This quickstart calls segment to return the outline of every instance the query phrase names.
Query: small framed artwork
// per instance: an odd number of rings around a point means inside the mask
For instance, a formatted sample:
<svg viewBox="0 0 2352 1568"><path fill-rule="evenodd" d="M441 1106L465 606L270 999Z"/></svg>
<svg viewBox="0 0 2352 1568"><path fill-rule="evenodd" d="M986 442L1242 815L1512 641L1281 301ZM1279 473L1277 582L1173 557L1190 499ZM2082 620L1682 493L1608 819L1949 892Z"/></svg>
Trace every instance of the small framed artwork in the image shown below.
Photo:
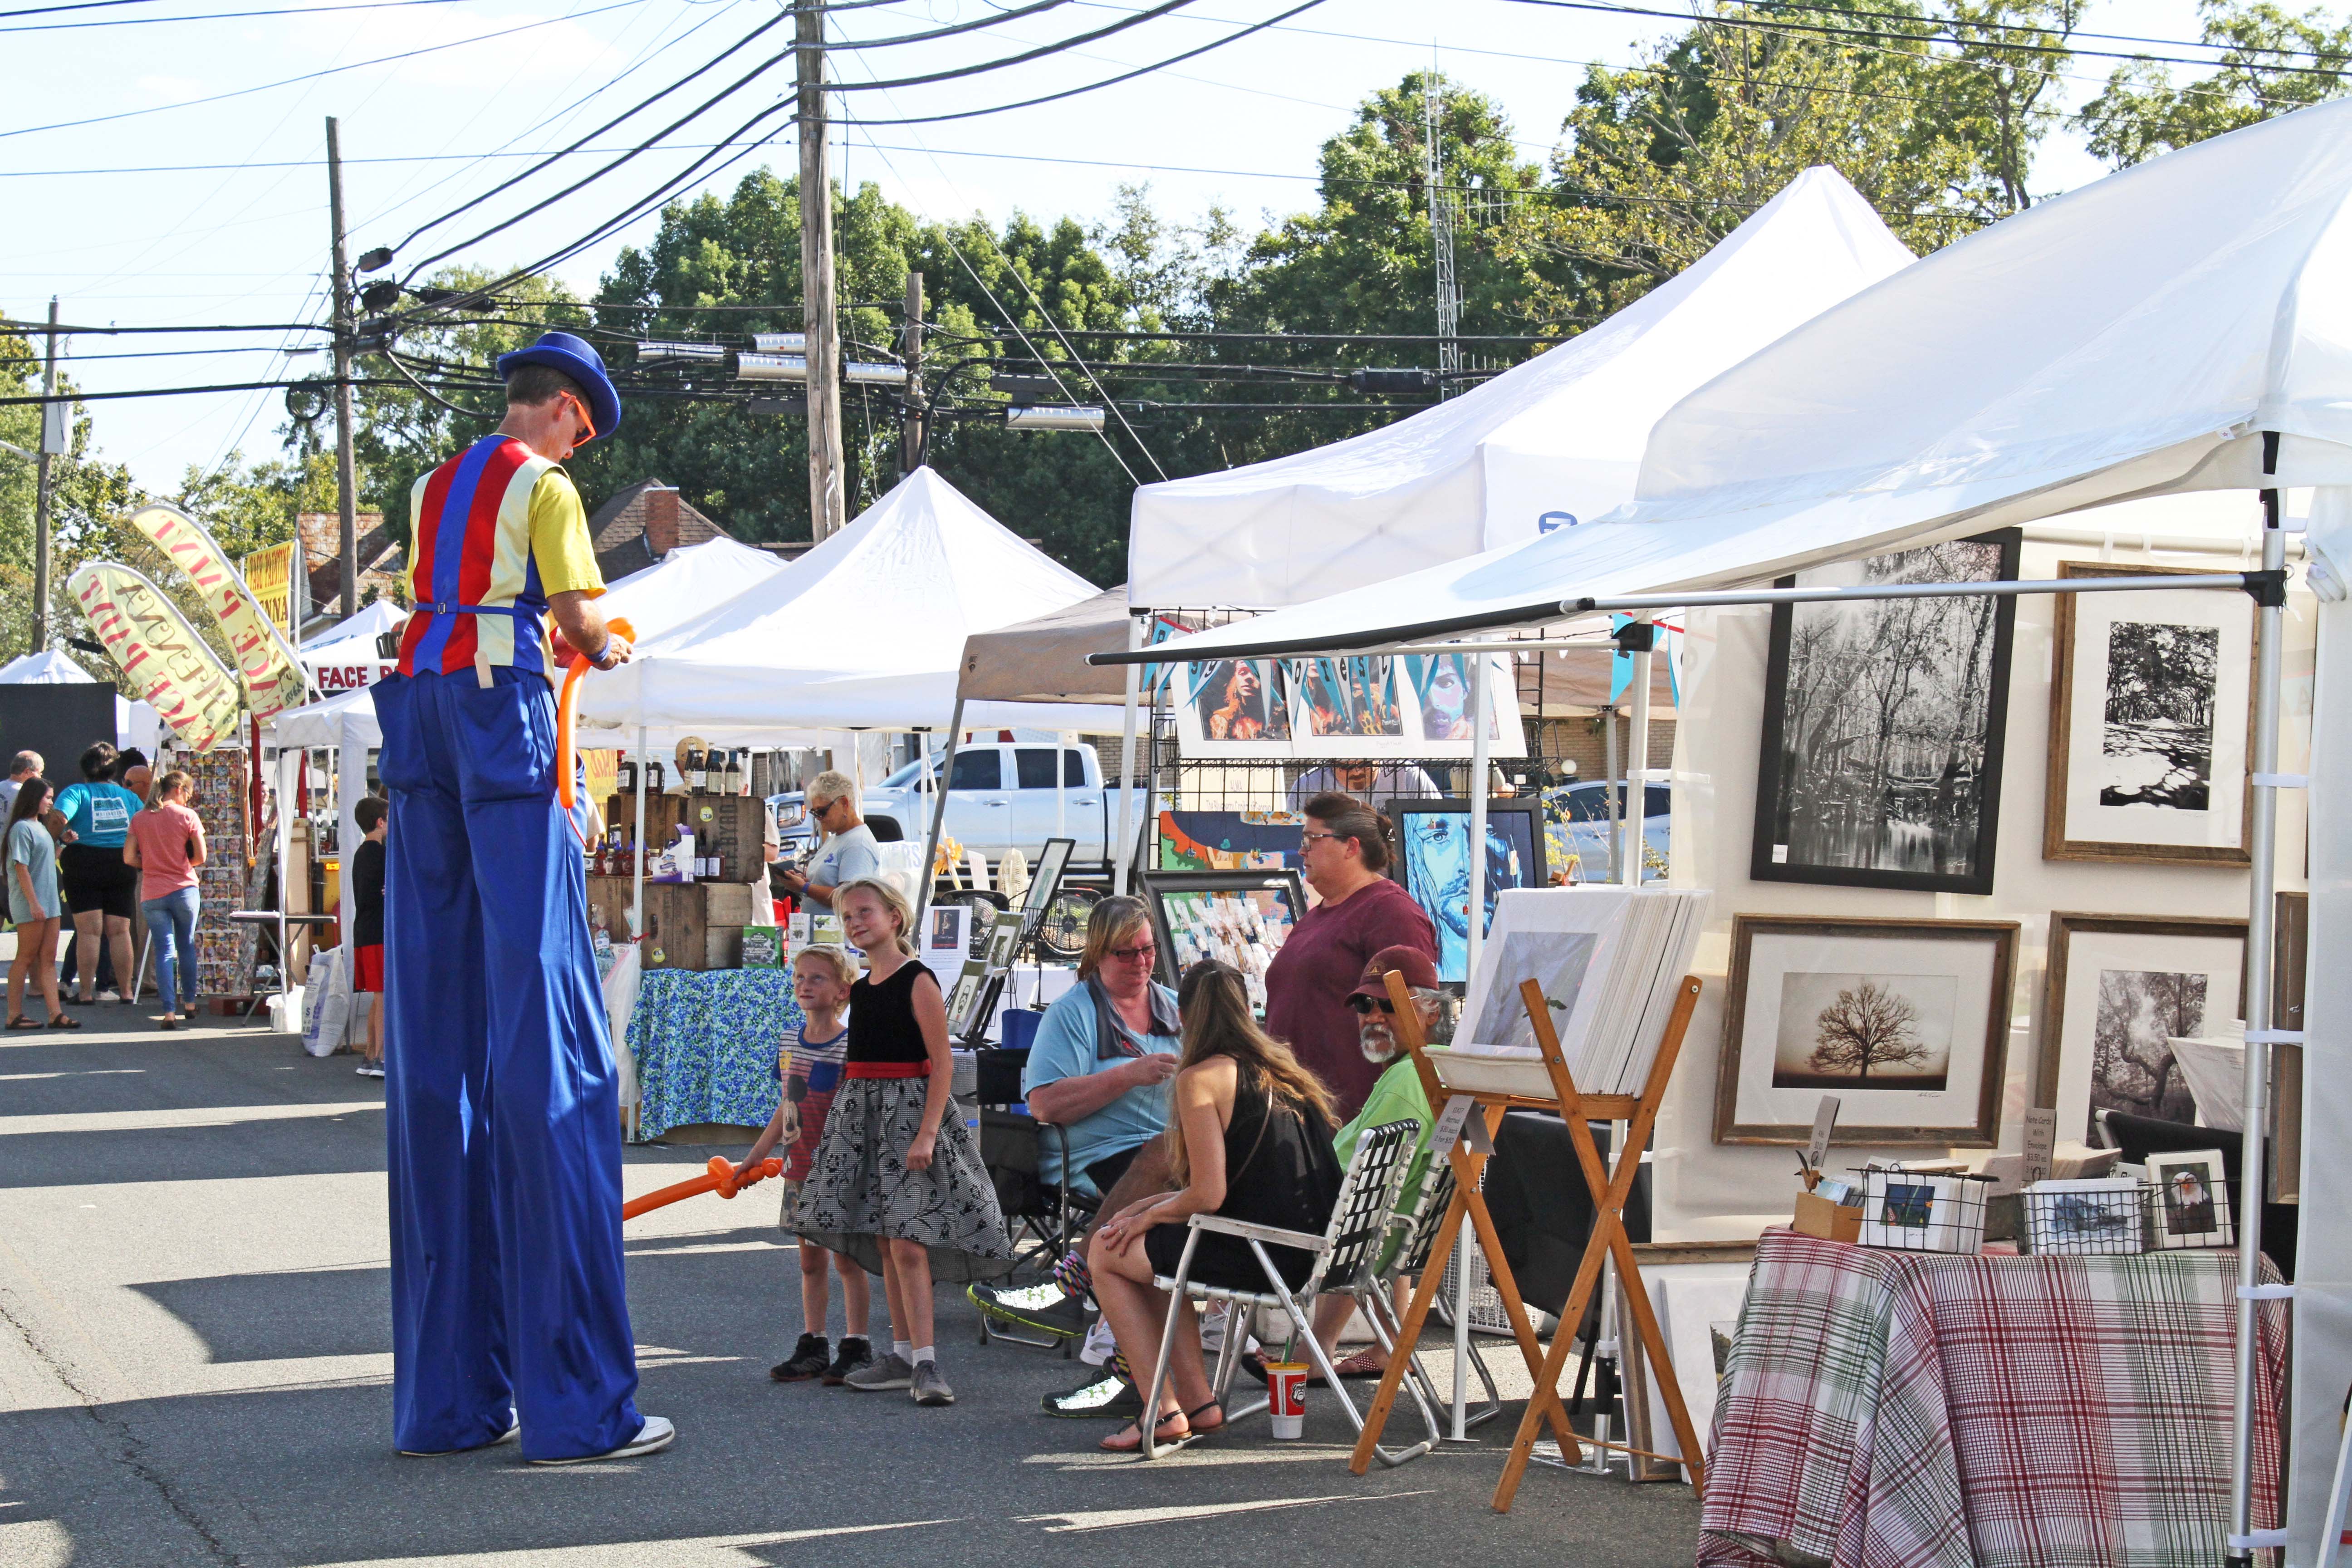
<svg viewBox="0 0 2352 1568"><path fill-rule="evenodd" d="M1454 799L1397 799L1388 804L1401 847L1394 874L1431 920L1436 933L1440 982L1466 984L1472 802ZM1540 800L1515 798L1487 801L1483 932L1491 927L1496 900L1505 889L1547 887L1546 845Z"/></svg>
<svg viewBox="0 0 2352 1568"><path fill-rule="evenodd" d="M1716 1142L1807 1145L1822 1095L1840 1097L1840 1142L1874 1146L1994 1147L2006 1060L2019 928L2016 922L1739 916L1736 919L1715 1115Z"/></svg>
<svg viewBox="0 0 2352 1568"><path fill-rule="evenodd" d="M2246 924L2242 919L2185 917L2157 919L2060 911L2051 917L2047 1002L2034 1103L2057 1110L2060 1135L2097 1144L2096 1113L2110 1110L2185 1123L2196 1121L2196 1102L2169 1041L2226 1035L2231 1022L2242 1017Z"/></svg>
<svg viewBox="0 0 2352 1568"><path fill-rule="evenodd" d="M1750 873L1754 879L1975 894L1991 893L2014 616L2013 597L1973 595L1778 605L1773 612ZM1810 571L1780 582L1783 587L1994 582L2016 578L2021 534L2013 529Z"/></svg>
<svg viewBox="0 0 2352 1568"><path fill-rule="evenodd" d="M1193 963L1211 958L1231 963L1243 973L1254 1010L1262 1015L1265 1005L1265 974L1307 909L1303 883L1295 870L1262 871L1147 873L1142 879L1144 895L1154 914L1163 979L1173 985Z"/></svg>
<svg viewBox="0 0 2352 1568"><path fill-rule="evenodd" d="M2043 849L2045 859L2231 866L2250 865L2252 686L2257 638L2254 606L2243 594L2190 590L2058 595ZM2059 563L2061 578L2180 574L2187 569L2069 562Z"/></svg>
<svg viewBox="0 0 2352 1568"><path fill-rule="evenodd" d="M2146 1191L2135 1177L2108 1177L2040 1181L2026 1190L2024 1196L2028 1250L2032 1254L2136 1255L2144 1251Z"/></svg>
<svg viewBox="0 0 2352 1568"><path fill-rule="evenodd" d="M1861 1246L1885 1249L1947 1253L1974 1252L1982 1244L1988 1184L1969 1176L1874 1168L1864 1173L1864 1215L1858 1237Z"/></svg>
<svg viewBox="0 0 2352 1568"><path fill-rule="evenodd" d="M2151 1153L2147 1163L2150 1182L2156 1192L2155 1233L2159 1248L2230 1247L2233 1237L2231 1198L2222 1154L2217 1150Z"/></svg>

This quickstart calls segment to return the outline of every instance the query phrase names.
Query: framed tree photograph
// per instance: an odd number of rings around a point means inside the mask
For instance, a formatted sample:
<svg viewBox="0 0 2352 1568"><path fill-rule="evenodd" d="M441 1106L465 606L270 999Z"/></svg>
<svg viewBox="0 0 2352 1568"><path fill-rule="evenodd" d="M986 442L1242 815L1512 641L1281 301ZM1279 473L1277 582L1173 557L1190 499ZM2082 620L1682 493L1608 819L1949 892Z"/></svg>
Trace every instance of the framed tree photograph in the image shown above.
<svg viewBox="0 0 2352 1568"><path fill-rule="evenodd" d="M1840 1096L1840 1143L1879 1146L1993 1147L1997 1138L2020 928L2015 922L1742 916L1736 918L1714 1123L1716 1142L1805 1145L1822 1093Z"/></svg>
<svg viewBox="0 0 2352 1568"><path fill-rule="evenodd" d="M1773 612L1750 874L1755 879L1978 894L1991 892L2014 616L2011 596L1955 595L1777 605ZM1783 587L2003 581L2016 578L2021 533L2013 529L1808 571L1780 582Z"/></svg>
<svg viewBox="0 0 2352 1568"><path fill-rule="evenodd" d="M1465 984L1468 979L1467 951L1471 803L1465 799L1396 799L1388 805L1401 845L1394 874L1431 920L1436 934L1440 983ZM1541 802L1531 797L1489 800L1487 805L1483 932L1491 927L1496 900L1504 889L1549 886Z"/></svg>
<svg viewBox="0 0 2352 1568"><path fill-rule="evenodd" d="M2192 590L2058 595L2043 852L2045 859L2234 866L2250 865L2252 685L2257 637L2254 606L2243 594ZM2187 569L2069 562L2059 564L2060 577L2179 574Z"/></svg>
<svg viewBox="0 0 2352 1568"><path fill-rule="evenodd" d="M2197 1107L2171 1040L2228 1035L2242 1016L2247 922L2241 918L2148 918L2060 911L2051 917L2047 1002L2034 1103L2057 1109L2059 1135L2097 1144L2095 1113L2109 1110L2170 1121L2195 1122Z"/></svg>

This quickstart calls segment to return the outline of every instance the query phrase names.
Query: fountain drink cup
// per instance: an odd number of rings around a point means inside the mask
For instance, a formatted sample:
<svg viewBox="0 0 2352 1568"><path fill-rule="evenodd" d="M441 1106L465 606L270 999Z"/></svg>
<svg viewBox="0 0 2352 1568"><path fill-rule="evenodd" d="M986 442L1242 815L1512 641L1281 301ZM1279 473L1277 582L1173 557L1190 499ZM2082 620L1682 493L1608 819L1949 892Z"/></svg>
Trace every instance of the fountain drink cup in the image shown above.
<svg viewBox="0 0 2352 1568"><path fill-rule="evenodd" d="M1306 1388L1310 1368L1302 1363L1273 1363L1266 1364L1272 1436L1281 1440L1297 1440L1302 1438Z"/></svg>

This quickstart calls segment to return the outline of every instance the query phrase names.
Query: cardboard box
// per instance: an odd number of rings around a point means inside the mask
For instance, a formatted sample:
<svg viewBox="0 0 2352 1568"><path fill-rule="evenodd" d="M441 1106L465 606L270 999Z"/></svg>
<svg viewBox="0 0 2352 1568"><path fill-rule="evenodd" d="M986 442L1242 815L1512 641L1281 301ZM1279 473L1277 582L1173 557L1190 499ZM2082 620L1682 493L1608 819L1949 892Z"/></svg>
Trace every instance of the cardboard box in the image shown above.
<svg viewBox="0 0 2352 1568"><path fill-rule="evenodd" d="M1800 1192L1796 1197L1792 1229L1801 1234L1848 1243L1858 1243L1864 1210L1858 1206L1840 1206L1811 1192Z"/></svg>

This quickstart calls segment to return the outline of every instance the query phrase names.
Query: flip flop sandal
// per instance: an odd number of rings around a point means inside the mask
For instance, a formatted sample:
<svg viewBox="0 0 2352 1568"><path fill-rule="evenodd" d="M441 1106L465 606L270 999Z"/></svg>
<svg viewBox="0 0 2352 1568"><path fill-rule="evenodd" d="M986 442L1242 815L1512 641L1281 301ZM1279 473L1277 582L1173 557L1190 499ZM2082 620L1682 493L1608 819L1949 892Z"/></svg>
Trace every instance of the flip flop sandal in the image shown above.
<svg viewBox="0 0 2352 1568"><path fill-rule="evenodd" d="M31 1019L27 1016L18 1016L8 1020L5 1027L10 1030L37 1030L46 1027L45 1024Z"/></svg>
<svg viewBox="0 0 2352 1568"><path fill-rule="evenodd" d="M1098 1447L1103 1451L1116 1453L1140 1453L1142 1434L1139 1417L1099 1443ZM1163 1431L1171 1422L1187 1419L1183 1411L1163 1413L1153 1425L1154 1441L1164 1446L1181 1443L1193 1435L1188 1426L1184 1431ZM1130 1433L1135 1436L1132 1443L1120 1442Z"/></svg>
<svg viewBox="0 0 2352 1568"><path fill-rule="evenodd" d="M81 1021L68 1016L61 1015L47 1022L46 1027L51 1029L59 1029L79 1030L84 1026Z"/></svg>
<svg viewBox="0 0 2352 1568"><path fill-rule="evenodd" d="M1194 1436L1210 1435L1222 1430L1226 1423L1220 1401L1213 1399L1184 1414ZM1211 1410L1216 1410L1220 1418L1215 1425L1208 1426L1196 1425L1201 1416Z"/></svg>

